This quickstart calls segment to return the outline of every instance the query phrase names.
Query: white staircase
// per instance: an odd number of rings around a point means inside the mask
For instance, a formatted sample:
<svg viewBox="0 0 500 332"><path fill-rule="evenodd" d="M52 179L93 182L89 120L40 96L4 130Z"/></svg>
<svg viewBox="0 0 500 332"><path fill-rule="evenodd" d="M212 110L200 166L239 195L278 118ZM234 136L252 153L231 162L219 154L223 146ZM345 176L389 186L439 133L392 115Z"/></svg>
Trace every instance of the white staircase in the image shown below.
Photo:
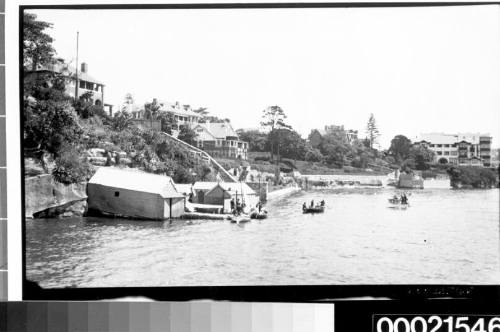
<svg viewBox="0 0 500 332"><path fill-rule="evenodd" d="M213 158L206 152L169 134L164 132L161 132L164 136L182 145L188 149L193 155L199 157L206 162L211 164L218 170L220 175L225 182L239 182Z"/></svg>

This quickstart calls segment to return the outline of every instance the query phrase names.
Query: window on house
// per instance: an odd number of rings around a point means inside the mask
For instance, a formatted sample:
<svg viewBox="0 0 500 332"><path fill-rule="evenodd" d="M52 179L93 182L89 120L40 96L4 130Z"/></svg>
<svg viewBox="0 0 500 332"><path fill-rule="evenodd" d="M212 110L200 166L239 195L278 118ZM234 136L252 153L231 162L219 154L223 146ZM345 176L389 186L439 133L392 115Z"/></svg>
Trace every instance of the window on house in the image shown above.
<svg viewBox="0 0 500 332"><path fill-rule="evenodd" d="M437 151L437 155L442 155L442 152L441 151Z"/></svg>
<svg viewBox="0 0 500 332"><path fill-rule="evenodd" d="M114 195L115 197L119 197L119 192L117 191L115 191Z"/></svg>
<svg viewBox="0 0 500 332"><path fill-rule="evenodd" d="M80 80L79 83L79 87L84 89L86 84L85 83L87 82Z"/></svg>
<svg viewBox="0 0 500 332"><path fill-rule="evenodd" d="M450 154L449 151L445 151L444 154L445 155L449 155Z"/></svg>

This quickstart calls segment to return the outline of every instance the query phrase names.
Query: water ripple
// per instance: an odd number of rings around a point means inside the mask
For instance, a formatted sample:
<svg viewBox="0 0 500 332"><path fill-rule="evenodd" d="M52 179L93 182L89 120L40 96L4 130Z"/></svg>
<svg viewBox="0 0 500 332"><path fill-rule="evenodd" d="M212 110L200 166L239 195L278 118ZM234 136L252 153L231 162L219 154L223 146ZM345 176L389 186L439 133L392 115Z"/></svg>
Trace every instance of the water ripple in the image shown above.
<svg viewBox="0 0 500 332"><path fill-rule="evenodd" d="M438 189L415 190L410 197L411 208L404 210L387 209L387 198L394 192L389 189L368 188L324 190L295 193L281 200L269 204L270 219L248 223L241 227L225 221L194 221L152 222L98 218L76 218L61 220L27 220L26 225L26 270L28 278L38 282L44 287L103 287L126 286L213 285L340 284L414 284L427 283L450 284L500 284L499 223L499 190L474 191ZM301 211L302 202L326 200L327 208L325 214L303 215Z"/></svg>

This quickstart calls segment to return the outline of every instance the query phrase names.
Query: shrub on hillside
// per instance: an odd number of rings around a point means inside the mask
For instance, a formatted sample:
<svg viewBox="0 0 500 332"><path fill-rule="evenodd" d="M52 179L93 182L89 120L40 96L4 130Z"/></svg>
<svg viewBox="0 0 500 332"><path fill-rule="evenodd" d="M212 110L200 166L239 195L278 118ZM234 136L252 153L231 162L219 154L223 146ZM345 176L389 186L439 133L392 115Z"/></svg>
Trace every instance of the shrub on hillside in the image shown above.
<svg viewBox="0 0 500 332"><path fill-rule="evenodd" d="M322 161L324 157L323 156L319 150L315 148L312 148L306 152L305 156L305 160L309 162L318 162Z"/></svg>
<svg viewBox="0 0 500 332"><path fill-rule="evenodd" d="M94 167L87 161L85 157L82 157L80 152L73 147L64 147L61 151L55 161L56 166L52 173L56 181L66 184L76 183L86 181L94 174Z"/></svg>

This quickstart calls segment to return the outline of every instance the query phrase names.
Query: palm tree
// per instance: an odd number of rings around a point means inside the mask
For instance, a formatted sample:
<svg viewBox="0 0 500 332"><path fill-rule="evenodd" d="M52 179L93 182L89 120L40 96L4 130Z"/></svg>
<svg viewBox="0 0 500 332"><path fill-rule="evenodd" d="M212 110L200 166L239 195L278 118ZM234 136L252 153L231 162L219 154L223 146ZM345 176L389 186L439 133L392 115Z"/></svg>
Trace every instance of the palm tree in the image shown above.
<svg viewBox="0 0 500 332"><path fill-rule="evenodd" d="M153 120L157 119L163 104L159 103L158 102L156 98L155 97L151 103L146 103L144 107L145 109L145 117L151 121L151 127L152 129Z"/></svg>

